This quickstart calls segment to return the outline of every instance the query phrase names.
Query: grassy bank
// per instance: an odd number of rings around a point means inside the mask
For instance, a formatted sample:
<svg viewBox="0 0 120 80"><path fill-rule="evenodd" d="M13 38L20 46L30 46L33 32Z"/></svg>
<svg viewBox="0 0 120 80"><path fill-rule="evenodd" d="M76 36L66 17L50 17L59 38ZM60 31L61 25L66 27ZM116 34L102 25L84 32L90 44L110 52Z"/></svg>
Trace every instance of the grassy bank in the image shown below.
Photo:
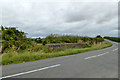
<svg viewBox="0 0 120 80"><path fill-rule="evenodd" d="M47 53L35 52L26 52L28 51L21 53L23 54L19 54L16 52L11 50L9 53L1 55L2 57L2 63L3 65L12 64L25 62L39 60L50 58L62 56L69 55L78 54L76 53L81 53L89 51L101 49L112 46L112 43L108 42L104 42L106 41L102 42L101 44L97 44L90 47L84 48L78 48L68 49L60 51L56 51L51 53ZM15 54L14 55L14 56L11 55Z"/></svg>

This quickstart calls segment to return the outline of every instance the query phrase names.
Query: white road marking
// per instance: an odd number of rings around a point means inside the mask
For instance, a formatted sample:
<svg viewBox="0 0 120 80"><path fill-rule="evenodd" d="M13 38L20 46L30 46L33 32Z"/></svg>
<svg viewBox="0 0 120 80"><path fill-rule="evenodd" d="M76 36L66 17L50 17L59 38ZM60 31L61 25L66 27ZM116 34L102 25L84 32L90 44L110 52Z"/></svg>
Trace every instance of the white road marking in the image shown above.
<svg viewBox="0 0 120 80"><path fill-rule="evenodd" d="M87 59L93 58L98 56L92 56L90 57L84 58Z"/></svg>
<svg viewBox="0 0 120 80"><path fill-rule="evenodd" d="M111 51L115 51L119 49L117 48L113 50Z"/></svg>
<svg viewBox="0 0 120 80"><path fill-rule="evenodd" d="M104 55L110 52L105 52L105 53L97 55L84 58L84 59L88 59L100 56Z"/></svg>
<svg viewBox="0 0 120 80"><path fill-rule="evenodd" d="M57 67L61 65L62 64L59 64L51 66L38 69L26 72L16 74L3 77L2 78L2 79L6 78L13 77L25 74L32 73L38 71L45 70L45 69Z"/></svg>
<svg viewBox="0 0 120 80"><path fill-rule="evenodd" d="M101 56L105 54L99 54L101 55L97 55L97 56Z"/></svg>
<svg viewBox="0 0 120 80"><path fill-rule="evenodd" d="M110 53L108 52L104 53L102 54L105 54Z"/></svg>

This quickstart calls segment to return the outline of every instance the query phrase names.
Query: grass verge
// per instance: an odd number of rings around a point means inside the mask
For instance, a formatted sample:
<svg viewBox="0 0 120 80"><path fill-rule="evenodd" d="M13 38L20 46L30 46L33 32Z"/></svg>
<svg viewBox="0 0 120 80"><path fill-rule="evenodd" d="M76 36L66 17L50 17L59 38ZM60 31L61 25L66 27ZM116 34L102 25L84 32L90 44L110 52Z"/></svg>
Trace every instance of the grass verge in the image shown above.
<svg viewBox="0 0 120 80"><path fill-rule="evenodd" d="M90 51L95 50L101 49L112 46L112 43L108 42L104 41L106 42L102 42L101 44L97 44L90 47L84 48L78 48L68 49L60 51L53 52L51 53L47 53L33 52L25 52L21 54L17 54L16 52L12 51L7 54L0 55L2 56L2 65L14 64L19 63L31 61L41 60L44 59L56 57L68 55L71 55L81 53ZM14 54L14 56L11 56L11 54Z"/></svg>

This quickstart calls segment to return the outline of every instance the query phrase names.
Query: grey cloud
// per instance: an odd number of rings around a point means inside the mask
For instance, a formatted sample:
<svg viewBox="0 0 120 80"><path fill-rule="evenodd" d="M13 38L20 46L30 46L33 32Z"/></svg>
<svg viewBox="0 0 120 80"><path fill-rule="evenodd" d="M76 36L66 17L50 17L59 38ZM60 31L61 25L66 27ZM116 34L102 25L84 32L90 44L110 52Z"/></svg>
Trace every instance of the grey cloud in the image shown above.
<svg viewBox="0 0 120 80"><path fill-rule="evenodd" d="M79 2L23 2L18 3L14 2L7 2L5 3L0 3L0 7L2 8L2 24L6 26L14 26L18 27L18 29L28 33L28 37L44 37L52 33L59 34L61 35L64 34L78 35L85 36L95 36L99 34L103 35L104 36L108 35L111 36L117 36L116 30L118 29L117 22L117 16L118 18L117 11L117 3L110 3L106 2L102 3L86 2L81 3ZM12 6L7 6L10 5ZM0 14L1 16L1 12Z"/></svg>
<svg viewBox="0 0 120 80"><path fill-rule="evenodd" d="M83 21L88 18L84 15L76 15L72 14L74 15L68 15L66 21L67 22L72 22Z"/></svg>
<svg viewBox="0 0 120 80"><path fill-rule="evenodd" d="M119 15L118 14L116 9L116 13L111 11L112 12L109 12L105 14L102 16L100 16L102 17L97 20L97 23L102 24L100 23L108 22L113 19L119 17L115 15Z"/></svg>
<svg viewBox="0 0 120 80"><path fill-rule="evenodd" d="M114 5L110 3L88 3L86 4L82 4L82 8L81 10L81 5L80 4L77 6L80 6L68 11L65 16L66 16L66 22L74 22L86 20L94 20L98 23L103 23L108 21L116 17L117 15L117 3L115 8L115 3Z"/></svg>

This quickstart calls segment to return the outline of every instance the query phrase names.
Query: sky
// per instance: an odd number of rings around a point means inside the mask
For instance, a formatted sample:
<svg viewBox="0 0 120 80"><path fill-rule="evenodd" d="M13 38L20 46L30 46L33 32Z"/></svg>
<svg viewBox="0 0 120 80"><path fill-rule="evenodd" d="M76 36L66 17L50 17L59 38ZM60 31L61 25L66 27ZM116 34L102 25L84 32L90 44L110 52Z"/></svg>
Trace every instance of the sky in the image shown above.
<svg viewBox="0 0 120 80"><path fill-rule="evenodd" d="M13 1L8 1L4 2L1 2L0 5L1 9L0 10L0 24L6 26L10 26L17 27L17 29L18 29L27 33L28 33L27 37L32 37L30 38L39 37L45 37L51 34L66 35L72 35L87 36L94 37L98 35L105 36L118 36L118 2L93 2L95 1L89 2L66 1L68 2L63 1L59 2L54 1L50 2L46 1L46 2L39 1L41 2L35 1L23 1L19 2Z"/></svg>

